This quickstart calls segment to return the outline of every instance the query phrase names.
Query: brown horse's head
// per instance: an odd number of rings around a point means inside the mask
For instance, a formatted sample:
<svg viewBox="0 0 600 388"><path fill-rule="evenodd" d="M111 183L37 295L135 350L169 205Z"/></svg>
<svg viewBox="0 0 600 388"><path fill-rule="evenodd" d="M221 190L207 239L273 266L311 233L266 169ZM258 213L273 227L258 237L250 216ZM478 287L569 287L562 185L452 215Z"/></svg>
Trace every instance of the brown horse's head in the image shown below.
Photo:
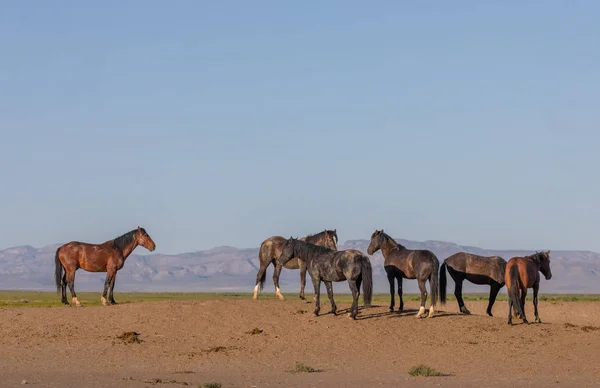
<svg viewBox="0 0 600 388"><path fill-rule="evenodd" d="M294 247L296 239L292 237L290 237L286 242L282 249L282 251L278 259L277 260L279 264L283 266L294 257Z"/></svg>
<svg viewBox="0 0 600 388"><path fill-rule="evenodd" d="M550 267L550 252L549 250L545 252L540 252L538 253L534 256L539 262L541 266L540 268L540 272L545 276L546 280L550 280L552 277L552 273Z"/></svg>
<svg viewBox="0 0 600 388"><path fill-rule="evenodd" d="M376 230L372 235L371 237L371 241L367 250L368 255L372 255L381 248L381 246L383 243L385 234L383 229L380 231Z"/></svg>
<svg viewBox="0 0 600 388"><path fill-rule="evenodd" d="M156 247L155 243L152 239L148 234L145 229L138 226L135 235L135 239L138 245L142 246L149 250L150 252L154 251Z"/></svg>
<svg viewBox="0 0 600 388"><path fill-rule="evenodd" d="M337 245L338 241L338 238L336 229L332 230L325 230L326 240L324 244L325 247L332 249L337 251L338 249Z"/></svg>

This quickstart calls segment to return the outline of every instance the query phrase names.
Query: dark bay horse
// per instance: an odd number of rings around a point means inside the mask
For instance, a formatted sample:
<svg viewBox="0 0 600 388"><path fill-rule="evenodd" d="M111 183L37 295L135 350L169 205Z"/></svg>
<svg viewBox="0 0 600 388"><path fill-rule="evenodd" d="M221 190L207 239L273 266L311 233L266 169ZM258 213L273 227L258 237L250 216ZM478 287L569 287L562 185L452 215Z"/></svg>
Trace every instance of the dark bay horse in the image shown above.
<svg viewBox="0 0 600 388"><path fill-rule="evenodd" d="M372 268L369 258L359 251L350 249L341 251L335 250L290 237L286 242L278 259L279 265L284 265L295 257L300 257L305 262L313 284L316 297L314 315L318 316L320 309L320 286L321 280L325 283L333 314L337 314L337 308L334 300L332 282L339 282L347 280L352 293L353 299L350 316L355 320L358 313L358 302L361 282L363 286L363 299L365 307L370 307L372 296Z"/></svg>
<svg viewBox="0 0 600 388"><path fill-rule="evenodd" d="M439 282L438 278L439 262L434 253L428 250L410 250L395 241L382 230L377 230L372 234L367 253L372 256L377 250L381 249L384 259L384 267L389 281L391 298L390 311L394 310L394 279L398 280L398 293L400 301L399 311L403 311L402 286L402 279L417 279L421 295L421 305L416 317L419 318L424 316L427 293L425 285L428 279L430 283L431 303L429 314L429 318L434 315L439 293Z"/></svg>
<svg viewBox="0 0 600 388"><path fill-rule="evenodd" d="M285 300L285 297L281 294L279 286L279 279L282 268L293 269L300 269L300 273L301 287L299 296L301 300L305 301L306 265L299 257L294 257L284 266L277 265L277 261L287 240L283 237L279 236L272 236L261 243L259 254L259 259L260 267L256 277L253 299L258 299L258 291L263 291L267 268L272 262L275 268L273 276L273 280L276 292L276 296L281 300ZM328 230L312 235L304 236L301 240L332 249L337 251L337 246L338 238L336 229L332 230Z"/></svg>
<svg viewBox="0 0 600 388"><path fill-rule="evenodd" d="M496 256L487 257L463 252L460 252L450 256L442 263L439 274L440 278L440 301L443 306L446 302L446 287L447 283L446 274L446 268L455 283L455 295L461 312L465 314L470 314L464 303L462 296L462 289L463 281L467 280L472 283L479 285L490 285L489 303L487 309L487 315L492 316L492 307L499 291L503 287L505 282L504 277L506 262L502 257Z"/></svg>
<svg viewBox="0 0 600 388"><path fill-rule="evenodd" d="M541 323L538 312L538 295L540 279L539 271L545 276L546 280L550 280L552 276L550 265L550 251L544 252L537 252L531 255L523 257L514 257L509 260L506 266L505 273L505 281L509 299L508 324L512 324L512 315L511 310L514 310L516 316L522 318L523 323L528 323L525 313L525 300L528 288L533 288L533 301L535 318L535 322Z"/></svg>
<svg viewBox="0 0 600 388"><path fill-rule="evenodd" d="M82 305L78 300L74 287L75 271L80 268L89 272L103 272L107 273L101 301L103 305L116 304L113 293L117 271L122 268L126 259L139 244L152 252L156 246L154 242L144 229L139 227L114 239L100 244L95 244L73 241L63 245L57 249L55 257L55 279L57 291L62 291L62 304L69 305L66 294L66 288L68 284L72 298L72 302L78 307ZM108 304L107 301L107 291L108 293Z"/></svg>

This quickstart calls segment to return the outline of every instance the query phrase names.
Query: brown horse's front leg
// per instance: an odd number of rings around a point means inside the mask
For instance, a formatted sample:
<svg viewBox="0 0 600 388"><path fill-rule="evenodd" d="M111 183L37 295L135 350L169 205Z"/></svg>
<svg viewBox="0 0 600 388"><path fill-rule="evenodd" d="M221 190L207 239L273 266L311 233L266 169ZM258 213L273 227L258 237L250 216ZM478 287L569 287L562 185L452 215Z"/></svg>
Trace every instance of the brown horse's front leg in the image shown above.
<svg viewBox="0 0 600 388"><path fill-rule="evenodd" d="M116 270L114 275L113 275L109 289L109 293L108 300L111 305L116 305L117 303L114 298L114 297L113 293L116 280Z"/></svg>
<svg viewBox="0 0 600 388"><path fill-rule="evenodd" d="M106 306L109 305L107 298L107 295L112 284L113 279L116 273L115 269L109 268L111 269L107 269L107 273L103 292L101 299L102 305Z"/></svg>
<svg viewBox="0 0 600 388"><path fill-rule="evenodd" d="M78 301L78 299L76 293L74 289L74 284L75 274L76 270L72 270L66 274L66 278L68 286L69 287L72 298L72 303L74 303L76 307L79 307L83 305Z"/></svg>

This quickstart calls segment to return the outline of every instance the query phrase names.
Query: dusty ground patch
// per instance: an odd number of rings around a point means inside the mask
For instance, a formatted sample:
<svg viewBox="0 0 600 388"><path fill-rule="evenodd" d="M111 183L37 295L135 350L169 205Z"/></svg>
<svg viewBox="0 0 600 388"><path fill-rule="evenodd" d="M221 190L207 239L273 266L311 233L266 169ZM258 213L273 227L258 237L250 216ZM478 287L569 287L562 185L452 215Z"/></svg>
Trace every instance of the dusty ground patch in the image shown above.
<svg viewBox="0 0 600 388"><path fill-rule="evenodd" d="M312 306L292 300L219 300L215 301L167 301L81 308L0 308L0 364L1 386L17 386L24 380L33 385L48 387L89 387L202 386L208 383L220 384L224 387L285 387L406 386L499 387L515 384L538 387L555 386L597 386L600 379L600 302L540 302L540 315L544 323L508 326L506 322L507 302L498 302L494 308L495 317L485 316L486 302L469 302L470 316L460 315L455 304L449 303L437 317L430 319L415 319L418 303L408 302L404 313L388 313L386 303L360 312L357 322L342 315L325 314L316 318L298 311L312 311ZM412 366L423 364L442 372L445 376L427 377L411 377L408 372ZM299 361L316 369L320 373L289 373ZM323 303L322 311L327 312L329 306ZM533 317L529 303L526 312ZM340 310L350 307L341 303Z"/></svg>

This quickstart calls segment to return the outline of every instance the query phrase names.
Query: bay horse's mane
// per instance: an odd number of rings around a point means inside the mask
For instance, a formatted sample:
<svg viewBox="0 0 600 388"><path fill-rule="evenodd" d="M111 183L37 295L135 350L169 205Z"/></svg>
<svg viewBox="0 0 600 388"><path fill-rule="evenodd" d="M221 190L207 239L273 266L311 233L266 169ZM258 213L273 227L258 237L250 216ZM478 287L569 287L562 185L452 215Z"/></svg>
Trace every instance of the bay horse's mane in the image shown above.
<svg viewBox="0 0 600 388"><path fill-rule="evenodd" d="M382 230L380 231L375 231L372 237L376 234L375 233L379 232L379 234L380 244L384 242L384 241L388 241L392 242L395 246L396 247L400 249L406 249L406 247L401 244L397 242L390 236Z"/></svg>
<svg viewBox="0 0 600 388"><path fill-rule="evenodd" d="M118 237L113 240L113 246L121 251L123 251L135 238L135 234L137 233L137 229L128 232ZM142 228L140 228L143 234L146 231Z"/></svg>
<svg viewBox="0 0 600 388"><path fill-rule="evenodd" d="M526 259L529 259L533 261L543 261L543 260L548 258L548 252L547 252L541 251L543 252L537 252L523 257Z"/></svg>

